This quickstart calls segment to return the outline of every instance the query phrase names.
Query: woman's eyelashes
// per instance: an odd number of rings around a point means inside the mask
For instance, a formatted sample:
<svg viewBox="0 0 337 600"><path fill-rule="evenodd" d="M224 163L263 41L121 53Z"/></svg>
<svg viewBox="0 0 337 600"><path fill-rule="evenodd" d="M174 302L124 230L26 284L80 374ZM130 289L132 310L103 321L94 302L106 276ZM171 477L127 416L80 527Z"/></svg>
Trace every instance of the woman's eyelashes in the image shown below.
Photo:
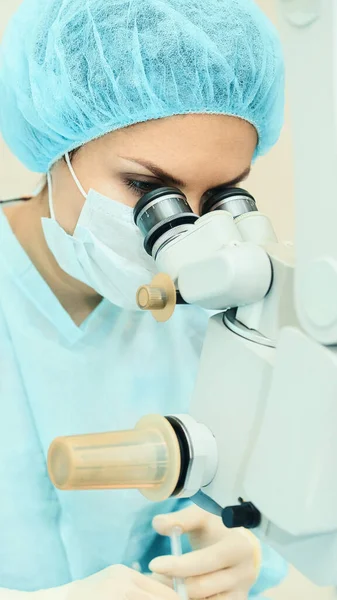
<svg viewBox="0 0 337 600"><path fill-rule="evenodd" d="M153 182L137 180L137 179L126 178L124 181L125 185L136 195L139 197L164 185L161 181L154 181Z"/></svg>
<svg viewBox="0 0 337 600"><path fill-rule="evenodd" d="M164 187L168 184L163 181L154 179L145 181L144 180L130 177L123 177L123 183L131 190L133 194L139 198L147 193L159 188ZM221 190L224 190L228 187L236 187L240 185L245 178L242 179L242 180L229 183L225 183L214 188L207 190L202 196L208 196L213 194Z"/></svg>

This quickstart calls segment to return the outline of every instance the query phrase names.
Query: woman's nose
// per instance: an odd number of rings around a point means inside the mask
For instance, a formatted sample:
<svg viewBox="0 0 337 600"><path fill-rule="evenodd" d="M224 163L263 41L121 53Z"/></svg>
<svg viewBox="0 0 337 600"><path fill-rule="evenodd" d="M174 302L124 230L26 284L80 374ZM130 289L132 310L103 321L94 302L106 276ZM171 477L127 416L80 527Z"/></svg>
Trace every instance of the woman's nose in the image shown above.
<svg viewBox="0 0 337 600"><path fill-rule="evenodd" d="M199 215L200 215L200 195L194 194L189 194L188 196L187 194L187 199L188 203L191 208L193 213Z"/></svg>

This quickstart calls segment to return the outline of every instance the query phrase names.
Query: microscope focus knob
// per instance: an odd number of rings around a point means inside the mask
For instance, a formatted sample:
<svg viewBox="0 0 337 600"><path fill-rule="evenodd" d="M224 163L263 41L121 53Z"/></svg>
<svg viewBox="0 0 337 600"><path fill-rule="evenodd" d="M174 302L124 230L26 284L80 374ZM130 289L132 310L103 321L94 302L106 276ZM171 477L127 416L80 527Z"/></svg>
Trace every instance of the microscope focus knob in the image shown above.
<svg viewBox="0 0 337 600"><path fill-rule="evenodd" d="M224 524L227 528L234 528L243 527L247 529L251 529L255 528L259 526L261 522L261 514L255 506L250 502L244 502L239 505L235 506L227 507L222 511L222 520Z"/></svg>
<svg viewBox="0 0 337 600"><path fill-rule="evenodd" d="M139 307L145 310L159 310L165 308L167 301L167 297L164 289L156 288L149 285L143 285L138 291L137 299Z"/></svg>
<svg viewBox="0 0 337 600"><path fill-rule="evenodd" d="M150 311L155 319L160 322L166 322L173 314L177 301L177 294L174 282L171 279L166 273L158 273L152 280L151 284L142 286L138 289L136 298L138 307L142 310L146 311Z"/></svg>

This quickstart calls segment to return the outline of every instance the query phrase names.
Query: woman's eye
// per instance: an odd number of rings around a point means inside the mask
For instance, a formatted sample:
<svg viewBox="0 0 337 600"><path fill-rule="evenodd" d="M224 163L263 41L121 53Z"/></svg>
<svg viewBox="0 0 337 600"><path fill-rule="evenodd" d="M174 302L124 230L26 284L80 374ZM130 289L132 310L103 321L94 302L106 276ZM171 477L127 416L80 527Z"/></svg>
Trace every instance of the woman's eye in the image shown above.
<svg viewBox="0 0 337 600"><path fill-rule="evenodd" d="M160 187L160 183L153 183L128 179L125 182L129 189L130 189L139 196L140 196L157 188Z"/></svg>

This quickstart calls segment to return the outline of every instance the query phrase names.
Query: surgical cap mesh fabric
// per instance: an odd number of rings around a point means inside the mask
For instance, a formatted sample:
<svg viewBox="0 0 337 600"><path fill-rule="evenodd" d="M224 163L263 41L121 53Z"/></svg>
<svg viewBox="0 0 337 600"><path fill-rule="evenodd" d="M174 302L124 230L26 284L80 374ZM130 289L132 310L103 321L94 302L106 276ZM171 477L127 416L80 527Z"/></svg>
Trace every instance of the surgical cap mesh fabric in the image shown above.
<svg viewBox="0 0 337 600"><path fill-rule="evenodd" d="M260 135L256 155L266 152L277 141L283 120L283 95L284 79L282 50L275 30L253 0L24 0L6 30L0 54L0 125L3 136L14 153L30 170L44 172L66 152L111 131L133 124L177 114L198 113L212 113L238 116L254 124Z"/></svg>

